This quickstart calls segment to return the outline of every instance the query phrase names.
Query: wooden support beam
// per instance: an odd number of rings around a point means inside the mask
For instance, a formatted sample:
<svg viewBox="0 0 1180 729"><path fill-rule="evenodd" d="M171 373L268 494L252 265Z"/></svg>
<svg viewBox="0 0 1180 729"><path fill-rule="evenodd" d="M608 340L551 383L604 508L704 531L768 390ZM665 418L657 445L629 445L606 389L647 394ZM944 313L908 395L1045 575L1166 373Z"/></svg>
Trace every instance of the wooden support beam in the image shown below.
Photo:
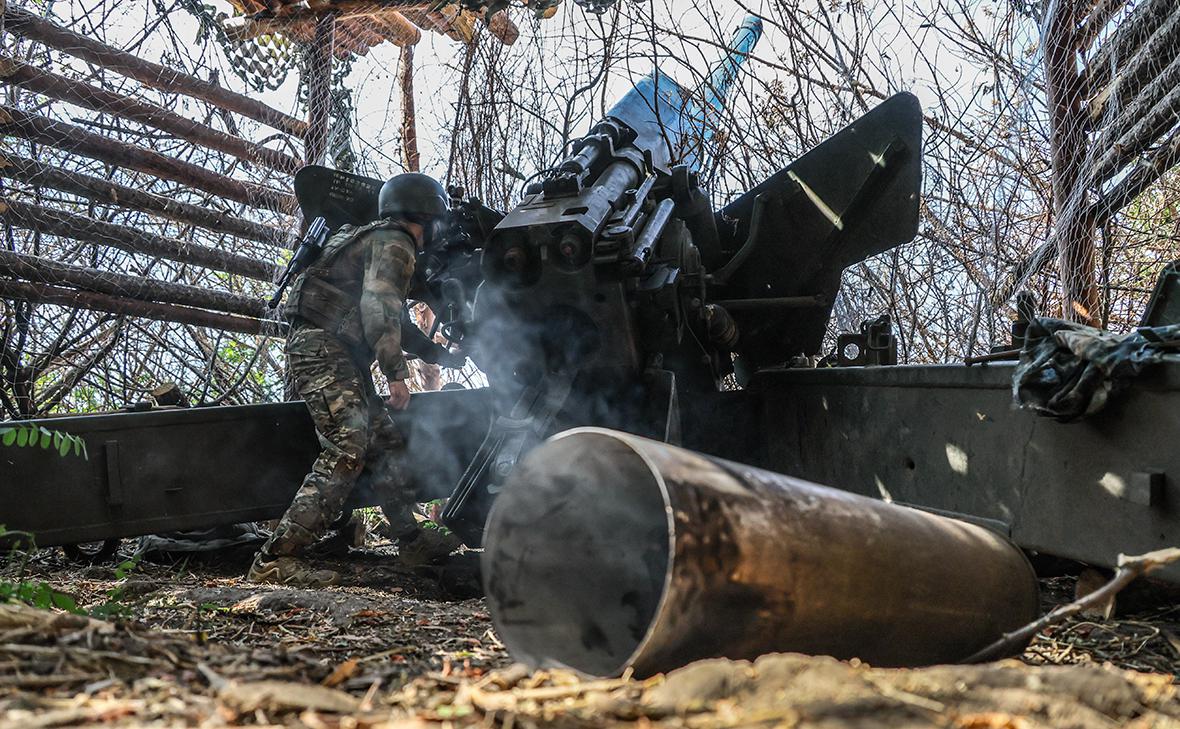
<svg viewBox="0 0 1180 729"><path fill-rule="evenodd" d="M271 149L221 131L153 104L45 71L0 53L0 79L33 92L82 107L114 115L161 130L197 145L227 153L248 162L260 164L284 173L293 174L302 166L302 161L277 150Z"/></svg>
<svg viewBox="0 0 1180 729"><path fill-rule="evenodd" d="M1093 91L1106 87L1109 81L1147 40L1155 29L1176 7L1175 0L1144 0L1131 13L1110 38L1100 45L1086 67L1087 79L1087 87Z"/></svg>
<svg viewBox="0 0 1180 729"><path fill-rule="evenodd" d="M192 225L216 232L290 249L298 242L285 230L262 224L211 208L178 201L170 198L112 182L108 180L52 167L26 158L7 155L0 151L0 177L8 177L36 187L46 187L91 199L98 203L152 214L187 225Z"/></svg>
<svg viewBox="0 0 1180 729"><path fill-rule="evenodd" d="M1092 149L1092 156L1096 158L1091 167L1091 172L1095 185L1114 176L1128 164L1146 151L1164 134L1175 126L1180 115L1180 55L1127 107L1123 114L1104 129Z"/></svg>
<svg viewBox="0 0 1180 729"><path fill-rule="evenodd" d="M142 301L100 293L74 290L46 285L0 278L0 298L21 300L39 304L49 304L204 327L225 331L273 337L286 337L286 325L277 322L183 307L172 304Z"/></svg>
<svg viewBox="0 0 1180 729"><path fill-rule="evenodd" d="M500 11L488 16L485 8L484 20L490 33L502 43L505 45L512 45L518 40L520 33L519 29L509 16L506 11Z"/></svg>
<svg viewBox="0 0 1180 729"><path fill-rule="evenodd" d="M1110 190L1106 192L1090 211L1099 226L1132 202L1166 172L1180 163L1180 132L1168 140L1162 143L1154 153L1145 159L1141 160Z"/></svg>
<svg viewBox="0 0 1180 729"><path fill-rule="evenodd" d="M1143 88L1149 85L1170 63L1180 55L1180 5L1177 5L1171 15L1164 17L1159 25L1152 28L1150 36L1142 41L1128 58L1118 60L1119 67L1116 72L1108 74L1106 84L1089 103L1091 118L1098 121L1112 108L1116 113L1132 102ZM1115 39L1124 31L1120 30L1115 35ZM1091 79L1095 76L1086 70Z"/></svg>
<svg viewBox="0 0 1180 729"><path fill-rule="evenodd" d="M335 36L335 17L327 13L317 20L315 39L308 50L306 84L308 91L307 101L308 111L308 129L305 139L305 158L309 164L323 164L326 148L331 102L331 75Z"/></svg>
<svg viewBox="0 0 1180 729"><path fill-rule="evenodd" d="M266 105L257 100L195 77L140 58L91 38L69 31L25 10L9 5L3 15L6 30L138 81L150 87L203 100L218 107L256 120L293 136L302 137L306 132L306 123Z"/></svg>
<svg viewBox="0 0 1180 729"><path fill-rule="evenodd" d="M267 318L268 312L263 301L229 293L205 288L61 263L38 257L0 249L0 276L33 282L75 288L132 299L174 304L248 316L254 318Z"/></svg>
<svg viewBox="0 0 1180 729"><path fill-rule="evenodd" d="M399 12L387 12L371 16L373 21L388 40L396 46L405 47L417 44L421 38L421 31L411 23Z"/></svg>
<svg viewBox="0 0 1180 729"><path fill-rule="evenodd" d="M104 222L11 199L0 198L0 221L21 228L68 238L82 242L113 247L135 253L140 253L266 281L273 281L277 276L277 266L256 259L182 241L146 233L135 228Z"/></svg>
<svg viewBox="0 0 1180 729"><path fill-rule="evenodd" d="M195 164L164 155L146 148L129 144L90 132L78 126L23 111L7 105L0 105L0 136L9 135L96 159L116 166L129 168L192 187L220 197L253 206L292 215L297 209L297 202L294 196L263 186L239 180L214 172Z"/></svg>
<svg viewBox="0 0 1180 729"><path fill-rule="evenodd" d="M403 162L407 171L416 172L420 171L420 158L417 139L416 112L413 79L414 66L413 61L413 46L402 49L399 65L399 80L403 118L402 123L402 138Z"/></svg>
<svg viewBox="0 0 1180 729"><path fill-rule="evenodd" d="M1094 42L1113 16L1127 4L1127 0L1099 0L1087 14L1078 31L1078 46L1084 53Z"/></svg>

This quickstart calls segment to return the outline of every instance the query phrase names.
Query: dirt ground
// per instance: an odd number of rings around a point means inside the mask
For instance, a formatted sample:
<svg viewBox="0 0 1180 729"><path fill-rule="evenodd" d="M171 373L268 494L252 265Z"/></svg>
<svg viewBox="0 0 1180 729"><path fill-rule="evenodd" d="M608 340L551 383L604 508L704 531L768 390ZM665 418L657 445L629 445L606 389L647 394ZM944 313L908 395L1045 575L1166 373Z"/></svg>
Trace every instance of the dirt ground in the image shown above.
<svg viewBox="0 0 1180 729"><path fill-rule="evenodd" d="M466 597L463 575L440 575L400 568L391 549L378 547L324 564L347 572L348 586L316 591L260 587L240 580L249 555L165 565L142 562L120 581L110 565L78 567L55 550L39 550L25 566L25 581L44 580L85 606L114 601L126 614L108 621L12 605L0 606L0 727L120 726L495 727L579 727L598 726L689 727L783 726L796 727L1180 727L1175 671L1180 662L1180 608L1174 593L1145 586L1123 594L1114 620L1086 616L1040 634L1020 659L979 666L947 666L916 670L875 669L859 663L787 654L766 656L756 662L706 661L654 679L585 680L563 671L530 673L513 664L494 632L482 599ZM1045 607L1073 599L1075 576L1043 579ZM18 566L10 562L0 574L11 581Z"/></svg>

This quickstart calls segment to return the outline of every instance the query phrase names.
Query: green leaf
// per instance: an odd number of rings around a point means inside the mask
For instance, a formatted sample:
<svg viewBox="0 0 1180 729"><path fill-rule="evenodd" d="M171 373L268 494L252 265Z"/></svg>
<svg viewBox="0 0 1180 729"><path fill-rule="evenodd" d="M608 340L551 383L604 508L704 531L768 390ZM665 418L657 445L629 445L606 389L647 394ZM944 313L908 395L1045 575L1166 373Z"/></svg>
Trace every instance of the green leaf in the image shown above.
<svg viewBox="0 0 1180 729"><path fill-rule="evenodd" d="M78 613L79 609L75 600L70 596L61 592L53 591L51 598L53 606L71 613Z"/></svg>
<svg viewBox="0 0 1180 729"><path fill-rule="evenodd" d="M83 459L88 461L88 450L85 441L79 437L77 442L81 444L82 451L82 455Z"/></svg>
<svg viewBox="0 0 1180 729"><path fill-rule="evenodd" d="M63 434L59 431L53 431L53 445L55 449L60 449L60 446L63 439Z"/></svg>
<svg viewBox="0 0 1180 729"><path fill-rule="evenodd" d="M74 452L76 456L81 456L84 445L80 439L75 436L70 436L73 440L74 446Z"/></svg>
<svg viewBox="0 0 1180 729"><path fill-rule="evenodd" d="M116 567L115 573L115 577L117 580L121 580L128 576L137 566L138 559L131 559L123 562Z"/></svg>
<svg viewBox="0 0 1180 729"><path fill-rule="evenodd" d="M52 442L54 433L43 427L40 428L41 436L41 449L48 449Z"/></svg>
<svg viewBox="0 0 1180 729"><path fill-rule="evenodd" d="M20 427L16 440L17 447L24 447L28 445L29 437L29 429Z"/></svg>
<svg viewBox="0 0 1180 729"><path fill-rule="evenodd" d="M0 442L5 446L12 446L17 438L17 428L7 427L0 430Z"/></svg>
<svg viewBox="0 0 1180 729"><path fill-rule="evenodd" d="M57 446L59 456L64 457L68 455L69 453L72 441L68 435L64 437L60 437Z"/></svg>

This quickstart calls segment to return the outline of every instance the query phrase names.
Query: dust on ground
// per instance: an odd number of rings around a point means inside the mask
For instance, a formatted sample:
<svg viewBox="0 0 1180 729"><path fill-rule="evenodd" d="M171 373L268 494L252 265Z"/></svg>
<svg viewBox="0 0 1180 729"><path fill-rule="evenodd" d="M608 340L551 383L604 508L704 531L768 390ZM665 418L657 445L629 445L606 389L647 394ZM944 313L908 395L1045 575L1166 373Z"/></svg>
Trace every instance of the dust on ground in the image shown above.
<svg viewBox="0 0 1180 729"><path fill-rule="evenodd" d="M44 580L82 605L114 603L126 614L105 621L12 605L0 606L0 727L243 725L329 727L523 726L797 727L1047 727L1180 726L1175 672L1180 662L1180 610L1174 592L1143 586L1123 595L1116 619L1087 616L1048 629L1019 659L980 666L946 666L917 670L875 669L859 663L785 654L753 661L706 661L654 679L585 680L567 672L527 672L513 664L494 632L483 600L471 597L463 576L400 567L390 549L371 549L322 564L346 572L347 586L314 591L253 585L240 579L250 557L160 565L143 562L119 581L110 565L78 567L53 550L38 551L24 567L24 581ZM1076 577L1062 576L1041 581L1046 608L1073 599ZM11 581L17 567L10 563L0 573Z"/></svg>

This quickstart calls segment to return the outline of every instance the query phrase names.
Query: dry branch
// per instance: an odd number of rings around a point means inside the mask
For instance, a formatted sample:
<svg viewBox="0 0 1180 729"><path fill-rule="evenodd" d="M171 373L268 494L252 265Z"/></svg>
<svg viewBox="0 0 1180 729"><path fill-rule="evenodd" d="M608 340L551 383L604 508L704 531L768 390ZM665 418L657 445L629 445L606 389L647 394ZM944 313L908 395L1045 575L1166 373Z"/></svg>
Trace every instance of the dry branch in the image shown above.
<svg viewBox="0 0 1180 729"><path fill-rule="evenodd" d="M285 231L211 208L187 203L99 178L48 166L26 158L5 155L0 152L0 176L18 180L36 187L49 187L56 190L88 198L99 203L158 215L164 218L218 232L286 248L293 248L294 241Z"/></svg>
<svg viewBox="0 0 1180 729"><path fill-rule="evenodd" d="M1038 632L1071 616L1108 601L1136 579L1159 568L1180 560L1180 548L1167 548L1136 556L1119 555L1117 573L1106 585L1070 603L1059 606L1041 618L1011 633L1006 634L996 641L960 662L967 664L981 663L1011 654L1027 644Z"/></svg>
<svg viewBox="0 0 1180 729"><path fill-rule="evenodd" d="M283 153L223 132L150 103L45 71L0 53L0 79L37 93L96 111L113 114L129 120L156 128L197 145L224 152L246 161L261 164L284 173L293 174L302 166L302 161Z"/></svg>
<svg viewBox="0 0 1180 729"><path fill-rule="evenodd" d="M133 79L151 87L200 99L226 110L251 118L291 135L302 137L306 130L306 123L251 98L187 74L147 61L91 38L75 33L19 8L8 6L3 15L6 30L42 43L50 47Z"/></svg>
<svg viewBox="0 0 1180 729"><path fill-rule="evenodd" d="M0 220L14 226L94 244L110 246L136 253L141 253L240 275L264 281L275 279L277 269L275 265L247 257L170 238L150 234L131 227L108 223L11 199L0 198Z"/></svg>
<svg viewBox="0 0 1180 729"><path fill-rule="evenodd" d="M259 185L231 178L194 164L158 153L148 149L89 132L81 127L23 111L7 105L0 105L0 135L9 135L96 159L117 166L129 168L192 187L234 201L291 215L298 208L294 196Z"/></svg>
<svg viewBox="0 0 1180 729"><path fill-rule="evenodd" d="M266 318L267 312L264 302L247 297L205 288L65 264L38 257L0 249L0 275L32 282L72 287L139 300L176 304L244 315L255 318Z"/></svg>
<svg viewBox="0 0 1180 729"><path fill-rule="evenodd" d="M280 337L285 335L285 327L277 322L183 307L170 304L142 301L99 293L74 290L0 278L0 298L15 299L40 304L49 304L192 325L240 333Z"/></svg>

